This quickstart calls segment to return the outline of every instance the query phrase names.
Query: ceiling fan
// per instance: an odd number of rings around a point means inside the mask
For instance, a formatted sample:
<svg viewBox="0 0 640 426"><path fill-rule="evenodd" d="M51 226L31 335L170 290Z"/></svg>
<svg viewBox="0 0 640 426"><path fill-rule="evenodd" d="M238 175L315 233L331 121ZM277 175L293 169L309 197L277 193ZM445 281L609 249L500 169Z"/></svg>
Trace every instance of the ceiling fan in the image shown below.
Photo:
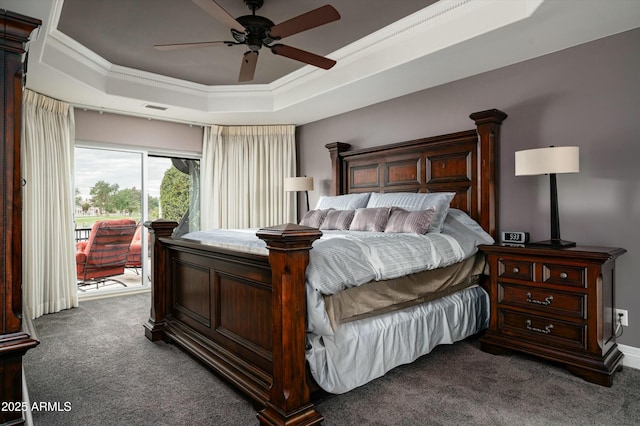
<svg viewBox="0 0 640 426"><path fill-rule="evenodd" d="M310 11L276 25L270 20L254 13L264 4L264 0L243 0L253 14L234 18L227 12L214 0L191 0L197 5L213 17L231 28L233 41L217 41L154 45L157 50L171 50L223 46L246 45L248 49L244 54L239 75L239 82L251 81L254 77L259 51L263 46L269 48L272 53L283 56L324 69L329 69L335 65L336 61L313 53L278 43L280 39L326 24L340 19L340 14L329 4Z"/></svg>

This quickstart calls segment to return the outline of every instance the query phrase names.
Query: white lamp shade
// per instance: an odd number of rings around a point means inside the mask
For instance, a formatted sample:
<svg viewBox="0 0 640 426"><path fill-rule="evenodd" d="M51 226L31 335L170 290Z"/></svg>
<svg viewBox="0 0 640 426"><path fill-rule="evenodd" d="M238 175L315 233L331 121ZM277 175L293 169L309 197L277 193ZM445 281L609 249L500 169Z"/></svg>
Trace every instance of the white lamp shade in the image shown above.
<svg viewBox="0 0 640 426"><path fill-rule="evenodd" d="M574 173L579 172L579 147L573 146L567 146L563 147L551 147L525 150L515 152L515 176L536 175L558 173Z"/></svg>
<svg viewBox="0 0 640 426"><path fill-rule="evenodd" d="M313 177L308 177L289 177L284 179L284 191L290 192L309 191L313 191L314 187Z"/></svg>

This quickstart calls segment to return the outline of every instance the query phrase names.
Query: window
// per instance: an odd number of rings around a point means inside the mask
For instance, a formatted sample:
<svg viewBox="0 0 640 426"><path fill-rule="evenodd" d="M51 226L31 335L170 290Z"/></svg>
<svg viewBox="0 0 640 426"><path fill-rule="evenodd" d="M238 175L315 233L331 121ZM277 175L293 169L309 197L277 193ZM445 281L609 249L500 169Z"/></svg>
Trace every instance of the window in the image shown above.
<svg viewBox="0 0 640 426"><path fill-rule="evenodd" d="M75 207L76 241L82 241L88 238L91 227L97 220L106 219L132 218L141 224L146 221L160 218L174 220L179 223L173 234L177 236L199 229L200 202L199 191L200 184L199 174L200 168L199 159L186 156L173 156L163 153L150 153L144 150L129 150L93 145L77 144L75 150ZM109 286L108 291L148 287L149 250L147 232L142 229L142 268L128 268L120 279L128 286Z"/></svg>

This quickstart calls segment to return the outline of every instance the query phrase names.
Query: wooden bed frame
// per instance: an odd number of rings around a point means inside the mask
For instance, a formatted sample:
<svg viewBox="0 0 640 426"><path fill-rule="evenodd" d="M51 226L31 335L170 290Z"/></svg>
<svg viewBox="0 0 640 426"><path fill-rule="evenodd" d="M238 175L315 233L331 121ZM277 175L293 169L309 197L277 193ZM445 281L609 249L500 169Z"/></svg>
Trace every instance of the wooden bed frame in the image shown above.
<svg viewBox="0 0 640 426"><path fill-rule="evenodd" d="M246 394L259 409L258 418L261 424L278 425L318 424L324 419L312 405L310 388L315 384L308 373L305 358L305 323L306 319L305 272L312 243L322 235L318 229L289 224L260 229L256 235L265 241L269 252L268 256L236 251L191 241L170 238L177 223L159 220L145 223L150 232L152 271L152 303L149 321L144 324L146 337L153 341L162 340L175 342ZM451 205L467 212L488 232L495 237L498 219L497 201L498 187L497 170L500 125L507 115L495 109L470 114L477 127L471 130L367 149L348 151L349 145L339 142L328 144L332 164L333 192L339 194L362 192L423 192L454 191L456 195Z"/></svg>

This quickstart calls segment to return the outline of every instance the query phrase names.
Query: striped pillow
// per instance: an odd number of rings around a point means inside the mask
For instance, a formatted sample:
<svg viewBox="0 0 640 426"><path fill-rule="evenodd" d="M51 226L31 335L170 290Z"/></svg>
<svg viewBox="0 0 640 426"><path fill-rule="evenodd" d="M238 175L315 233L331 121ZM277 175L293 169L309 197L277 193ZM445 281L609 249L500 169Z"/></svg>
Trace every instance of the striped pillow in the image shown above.
<svg viewBox="0 0 640 426"><path fill-rule="evenodd" d="M425 210L431 207L435 207L435 215L431 222L429 232L441 232L444 221L448 212L450 203L455 196L454 192L411 193L406 192L399 192L395 193L372 193L367 204L367 208L384 207L399 207L409 211L414 211Z"/></svg>
<svg viewBox="0 0 640 426"><path fill-rule="evenodd" d="M320 228L328 212L333 209L326 209L324 210L311 210L305 213L300 221L299 225L311 227L316 228Z"/></svg>
<svg viewBox="0 0 640 426"><path fill-rule="evenodd" d="M425 210L411 212L397 207L393 207L384 232L391 233L411 233L424 234L428 232L432 220L435 215L435 208L432 207Z"/></svg>
<svg viewBox="0 0 640 426"><path fill-rule="evenodd" d="M331 209L328 213L320 228L322 230L348 230L354 217L355 210L335 210Z"/></svg>
<svg viewBox="0 0 640 426"><path fill-rule="evenodd" d="M355 210L354 217L348 230L359 231L384 232L389 216L390 208L386 207L382 207L378 208L359 208Z"/></svg>

